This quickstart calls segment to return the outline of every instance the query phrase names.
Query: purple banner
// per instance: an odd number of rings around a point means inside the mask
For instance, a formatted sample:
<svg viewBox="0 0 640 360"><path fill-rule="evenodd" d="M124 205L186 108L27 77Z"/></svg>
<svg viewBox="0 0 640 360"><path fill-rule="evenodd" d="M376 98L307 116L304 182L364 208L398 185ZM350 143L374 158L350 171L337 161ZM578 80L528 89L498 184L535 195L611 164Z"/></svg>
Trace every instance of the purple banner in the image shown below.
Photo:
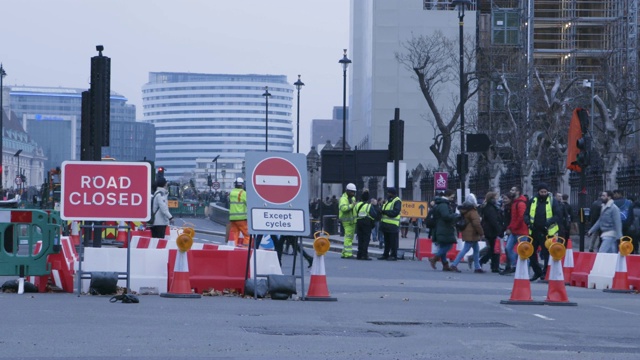
<svg viewBox="0 0 640 360"><path fill-rule="evenodd" d="M445 190L448 188L448 173L444 172L436 172L434 175L434 186L436 191Z"/></svg>

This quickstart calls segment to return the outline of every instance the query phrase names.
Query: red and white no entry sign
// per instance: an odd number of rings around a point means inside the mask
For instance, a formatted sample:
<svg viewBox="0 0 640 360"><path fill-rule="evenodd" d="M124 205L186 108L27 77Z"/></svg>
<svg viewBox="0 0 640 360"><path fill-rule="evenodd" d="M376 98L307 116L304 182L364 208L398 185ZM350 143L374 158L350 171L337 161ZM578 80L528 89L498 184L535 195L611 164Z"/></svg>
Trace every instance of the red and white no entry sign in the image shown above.
<svg viewBox="0 0 640 360"><path fill-rule="evenodd" d="M263 160L258 163L255 168L252 181L255 190L258 196L269 203L276 204L284 204L293 201L301 190L301 176L297 168L291 162L286 159L278 157L271 157Z"/></svg>

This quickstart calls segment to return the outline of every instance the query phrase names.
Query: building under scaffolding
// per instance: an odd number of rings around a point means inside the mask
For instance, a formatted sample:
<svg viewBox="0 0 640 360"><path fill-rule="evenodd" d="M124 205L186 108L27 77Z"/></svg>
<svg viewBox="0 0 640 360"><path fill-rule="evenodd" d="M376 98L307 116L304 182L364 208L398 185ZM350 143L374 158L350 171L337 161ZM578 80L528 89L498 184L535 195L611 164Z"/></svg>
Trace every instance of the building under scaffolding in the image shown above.
<svg viewBox="0 0 640 360"><path fill-rule="evenodd" d="M549 84L560 74L564 87L572 81L581 84L584 78L587 86L594 86L595 94L606 99L605 79L616 85L624 98L637 100L638 78L638 23L637 0L477 0L478 67L481 89L478 100L479 129L491 134L499 153L506 159L523 160L526 144L514 143L510 136L514 135L509 124L527 125L536 112L530 103L535 71ZM583 102L578 104L583 106L589 102L591 90L584 90ZM622 112L628 116L634 116L635 109L623 106ZM505 98L516 92L518 97Z"/></svg>

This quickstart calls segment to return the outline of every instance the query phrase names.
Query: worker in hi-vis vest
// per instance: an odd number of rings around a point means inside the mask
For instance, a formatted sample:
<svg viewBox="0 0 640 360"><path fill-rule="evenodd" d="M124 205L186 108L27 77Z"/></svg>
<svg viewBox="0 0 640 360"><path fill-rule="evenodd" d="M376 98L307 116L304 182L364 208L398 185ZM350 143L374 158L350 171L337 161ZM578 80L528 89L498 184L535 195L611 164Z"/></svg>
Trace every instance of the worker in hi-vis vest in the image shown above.
<svg viewBox="0 0 640 360"><path fill-rule="evenodd" d="M549 186L545 183L540 183L537 187L538 194L530 200L524 215L524 221L527 225L529 229L529 234L532 239L532 244L534 249L541 248L540 254L545 266L541 268L538 260L538 256L535 252L530 258L530 265L535 274L529 281L534 281L540 278L544 279L548 265L549 259L549 252L545 245L547 236L555 236L559 230L558 221L560 218L560 210L557 203L549 193Z"/></svg>
<svg viewBox="0 0 640 360"><path fill-rule="evenodd" d="M344 243L341 258L345 259L349 259L353 258L352 249L353 240L355 232L356 219L356 215L354 212L356 201L355 195L356 191L356 186L352 182L346 185L346 190L342 195L339 201L339 220L341 221L344 231Z"/></svg>
<svg viewBox="0 0 640 360"><path fill-rule="evenodd" d="M229 230L229 241L235 241L236 244L242 246L245 241L248 245L249 237L247 222L247 211L246 192L243 188L244 182L244 178L239 177L234 181L235 188L230 192L229 199L230 203L229 212L230 227ZM243 234L244 238L242 241L239 237L239 233Z"/></svg>

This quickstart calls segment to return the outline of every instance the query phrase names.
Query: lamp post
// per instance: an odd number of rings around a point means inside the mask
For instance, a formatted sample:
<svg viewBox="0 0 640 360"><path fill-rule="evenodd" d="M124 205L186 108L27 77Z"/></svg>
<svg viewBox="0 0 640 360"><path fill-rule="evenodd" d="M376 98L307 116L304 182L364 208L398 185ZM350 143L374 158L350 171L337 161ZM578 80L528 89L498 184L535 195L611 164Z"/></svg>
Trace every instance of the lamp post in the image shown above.
<svg viewBox="0 0 640 360"><path fill-rule="evenodd" d="M268 91L268 86L265 86L265 92L261 95L265 97L265 108L266 106L265 115L265 152L268 152L268 118L269 98L271 95Z"/></svg>
<svg viewBox="0 0 640 360"><path fill-rule="evenodd" d="M591 93L590 110L589 109L590 117L589 132L591 132L591 136L593 139L593 134L594 112L594 108L595 86L595 75L592 75L592 79L590 80L587 79L583 80L583 87L588 87L591 89Z"/></svg>
<svg viewBox="0 0 640 360"><path fill-rule="evenodd" d="M217 161L220 156L221 155L217 155L212 161L214 164L215 162L215 168L214 181L218 181L217 175L218 173L218 163Z"/></svg>
<svg viewBox="0 0 640 360"><path fill-rule="evenodd" d="M346 114L346 94L347 72L348 67L352 62L347 56L347 49L344 49L343 57L338 61L342 67L343 71L343 115L342 138L342 170L341 174L342 186L342 192L346 187L346 183L345 179L346 171Z"/></svg>
<svg viewBox="0 0 640 360"><path fill-rule="evenodd" d="M464 71L464 32L463 28L464 22L464 15L466 7L471 4L471 0L455 0L451 2L453 6L457 6L458 10L459 26L459 66L460 88L460 145L461 149L460 154L460 158L458 162L458 170L460 179L461 197L460 202L463 202L465 198L466 168L468 164L465 146L465 129L464 106L465 101L464 96L464 88L465 84Z"/></svg>
<svg viewBox="0 0 640 360"><path fill-rule="evenodd" d="M301 75L298 75L298 79L294 84L297 90L297 120L296 141L296 152L299 153L299 142L300 120L300 92L301 88L305 85L300 79Z"/></svg>
<svg viewBox="0 0 640 360"><path fill-rule="evenodd" d="M3 118L4 114L3 105L3 78L7 75L3 68L2 64L0 62L0 188L3 188L2 184L3 184L2 174L3 156Z"/></svg>
<svg viewBox="0 0 640 360"><path fill-rule="evenodd" d="M21 196L22 183L22 178L20 172L20 155L22 151L22 149L19 149L14 155L17 159L17 172L16 179L20 178L20 183L16 185L19 185L19 192Z"/></svg>

